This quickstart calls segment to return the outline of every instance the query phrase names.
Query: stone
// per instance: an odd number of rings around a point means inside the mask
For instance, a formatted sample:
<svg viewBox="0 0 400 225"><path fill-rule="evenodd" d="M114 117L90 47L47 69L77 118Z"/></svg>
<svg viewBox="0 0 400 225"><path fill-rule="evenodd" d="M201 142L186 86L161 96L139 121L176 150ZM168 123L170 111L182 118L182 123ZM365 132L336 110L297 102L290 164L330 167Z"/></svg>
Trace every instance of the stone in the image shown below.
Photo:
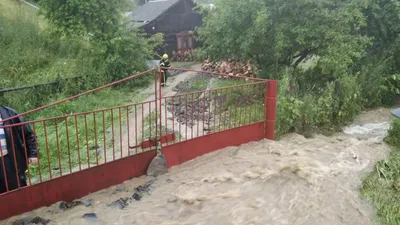
<svg viewBox="0 0 400 225"><path fill-rule="evenodd" d="M137 200L135 201L140 201L142 197L139 193L135 192L133 196L132 195L132 199Z"/></svg>
<svg viewBox="0 0 400 225"><path fill-rule="evenodd" d="M76 200L78 201L66 202L64 201L60 203L59 208L59 209L63 211L73 208L77 206L84 205L86 207L87 207L91 206L92 202L92 200Z"/></svg>
<svg viewBox="0 0 400 225"><path fill-rule="evenodd" d="M28 218L21 219L13 222L12 225L20 225L37 224L46 225L51 222L49 221L51 220L40 218L42 217L36 217L32 218L28 217Z"/></svg>
<svg viewBox="0 0 400 225"><path fill-rule="evenodd" d="M107 205L107 207L111 207L120 209L124 209L128 204L128 202L129 198L122 198L118 199L119 200L113 202L113 203Z"/></svg>
<svg viewBox="0 0 400 225"><path fill-rule="evenodd" d="M90 220L96 220L97 219L97 215L94 213L87 213L83 215L82 218Z"/></svg>
<svg viewBox="0 0 400 225"><path fill-rule="evenodd" d="M151 162L147 170L146 175L148 176L152 176L156 177L160 175L164 174L168 172L168 169L166 159L164 155L160 154L161 155L156 156Z"/></svg>

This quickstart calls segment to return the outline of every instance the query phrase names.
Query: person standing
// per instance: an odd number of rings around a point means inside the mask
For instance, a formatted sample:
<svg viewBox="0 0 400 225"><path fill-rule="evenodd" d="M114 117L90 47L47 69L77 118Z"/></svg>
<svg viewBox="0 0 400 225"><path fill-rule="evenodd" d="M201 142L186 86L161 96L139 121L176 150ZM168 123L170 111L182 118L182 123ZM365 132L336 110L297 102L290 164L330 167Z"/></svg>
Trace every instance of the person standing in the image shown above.
<svg viewBox="0 0 400 225"><path fill-rule="evenodd" d="M27 124L11 127L3 127L24 122L24 118L20 116L9 120L6 119L19 115L16 111L8 107L0 106L0 143L1 141L0 150L0 194L23 187L27 185L25 172L28 166L27 162L33 164L38 163L36 138L34 133L29 125Z"/></svg>
<svg viewBox="0 0 400 225"><path fill-rule="evenodd" d="M159 67L164 67L164 69L160 70L162 71L162 75L161 86L165 86L167 79L167 73L168 69L166 69L166 67L171 67L170 62L168 58L169 58L167 54L164 54L159 64L161 66Z"/></svg>

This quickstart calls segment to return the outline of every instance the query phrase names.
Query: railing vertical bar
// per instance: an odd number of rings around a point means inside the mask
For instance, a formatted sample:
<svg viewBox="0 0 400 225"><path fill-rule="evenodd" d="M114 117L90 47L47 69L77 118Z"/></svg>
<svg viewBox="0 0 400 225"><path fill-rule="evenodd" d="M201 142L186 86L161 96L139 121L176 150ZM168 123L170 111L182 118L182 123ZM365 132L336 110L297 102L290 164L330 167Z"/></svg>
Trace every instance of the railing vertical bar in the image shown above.
<svg viewBox="0 0 400 225"><path fill-rule="evenodd" d="M114 124L114 111L115 110L111 109L111 114L112 130L112 141L113 157L113 161L115 161L115 139Z"/></svg>
<svg viewBox="0 0 400 225"><path fill-rule="evenodd" d="M9 132L12 145L12 151L14 159L15 174L17 182L18 188L22 187L21 186L20 177L19 179L19 174L20 172L18 166L16 154L15 144L14 139L13 132L14 134L13 129L16 127L11 127L9 128L10 132ZM25 172L23 171L21 171L21 172Z"/></svg>
<svg viewBox="0 0 400 225"><path fill-rule="evenodd" d="M97 125L96 114L94 111L93 115L94 125L94 129L95 145L95 149L96 153L95 151L96 157L96 164L98 167L99 163L99 151L98 153L99 149L98 141L97 132Z"/></svg>
<svg viewBox="0 0 400 225"><path fill-rule="evenodd" d="M122 159L123 157L123 148L122 143L123 145L122 139L123 135L122 134L122 116L121 107L119 107L119 120L120 130L119 128L120 132L119 136L120 142L120 153Z"/></svg>
<svg viewBox="0 0 400 225"><path fill-rule="evenodd" d="M179 97L179 119L178 117L179 123L179 141L180 143L182 138L181 131L182 115L181 111L182 112L181 97L180 95Z"/></svg>
<svg viewBox="0 0 400 225"><path fill-rule="evenodd" d="M77 147L78 155L79 171L81 171L82 170L81 165L80 150L79 132L78 127L78 120L76 114L75 116L75 125L76 133Z"/></svg>
<svg viewBox="0 0 400 225"><path fill-rule="evenodd" d="M46 121L43 121L43 127L44 131L45 143L47 156L49 171L50 179L52 179L51 163L50 158L50 154L48 144L48 139L46 125Z"/></svg>
<svg viewBox="0 0 400 225"><path fill-rule="evenodd" d="M187 131L188 133L188 95L185 95L185 140L188 140L187 136L188 137Z"/></svg>
<svg viewBox="0 0 400 225"><path fill-rule="evenodd" d="M69 170L70 168L70 173L72 173L72 165L71 160L70 145L69 135L68 122L68 117L66 117L65 120L66 133L67 141L67 146L68 158Z"/></svg>
<svg viewBox="0 0 400 225"><path fill-rule="evenodd" d="M150 129L149 134L149 138L151 141L152 137L152 113L151 106L151 102L147 103L149 104L149 131ZM156 105L156 102L155 103Z"/></svg>
<svg viewBox="0 0 400 225"><path fill-rule="evenodd" d="M28 179L29 185L33 184L31 182L31 176L29 162L27 150L27 145L25 135L22 135L24 150L26 162L28 173ZM24 134L25 132L24 127L22 124L21 129L21 133ZM1 148L0 146L0 151L2 151ZM28 125L29 127L29 124Z"/></svg>
<svg viewBox="0 0 400 225"><path fill-rule="evenodd" d="M41 170L40 157L38 149L39 149L38 146L36 127L36 123L34 123L32 124L33 130L33 131L35 135L36 152L38 159L38 167L39 179L41 183L42 181L42 175Z"/></svg>
<svg viewBox="0 0 400 225"><path fill-rule="evenodd" d="M106 136L106 132L105 117L105 113L106 112L102 111L102 122L103 126L102 124L103 132L103 140L104 144L103 149L104 159L104 163L107 163L107 151Z"/></svg>
<svg viewBox="0 0 400 225"><path fill-rule="evenodd" d="M85 133L86 142L87 158L88 168L92 167L90 165L90 158L89 147L88 132L87 117L86 113L85 115L84 113L84 117Z"/></svg>
<svg viewBox="0 0 400 225"><path fill-rule="evenodd" d="M192 106L192 111L191 109L192 113L191 118L192 119L191 124L191 139L193 139L194 131L194 110L195 112L194 103L194 94L193 92L191 96Z"/></svg>
<svg viewBox="0 0 400 225"><path fill-rule="evenodd" d="M129 106L127 106L126 109L126 115L127 123L126 121L127 127L127 142L126 146L128 151L128 156L132 155L131 154L129 147L130 145L130 121L129 116L130 118Z"/></svg>
<svg viewBox="0 0 400 225"><path fill-rule="evenodd" d="M135 105L135 146L138 146L138 132L136 131L138 131L137 127L138 129L137 124L137 105ZM135 154L137 154L137 152L138 148L135 148Z"/></svg>
<svg viewBox="0 0 400 225"><path fill-rule="evenodd" d="M61 152L60 147L59 139L58 128L58 122L56 118L55 122L56 138L57 146L57 150L58 160L59 166L60 176L62 176L62 170L61 157L60 150Z"/></svg>

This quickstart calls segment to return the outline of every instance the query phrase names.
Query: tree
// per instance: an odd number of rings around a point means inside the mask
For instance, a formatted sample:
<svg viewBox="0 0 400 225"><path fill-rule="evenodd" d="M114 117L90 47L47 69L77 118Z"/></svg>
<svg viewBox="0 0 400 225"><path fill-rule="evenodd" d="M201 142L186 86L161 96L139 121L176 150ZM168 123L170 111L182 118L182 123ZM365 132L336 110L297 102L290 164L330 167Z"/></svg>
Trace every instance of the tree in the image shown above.
<svg viewBox="0 0 400 225"><path fill-rule="evenodd" d="M400 5L398 1L384 0L372 0L368 7L363 11L366 18L367 24L361 31L362 34L373 38L372 45L368 50L368 55L358 62L357 67L361 70L365 80L362 86L367 97L366 105L370 106L374 106L382 103L391 104L395 101L395 97L400 94L400 67L399 63L400 57Z"/></svg>
<svg viewBox="0 0 400 225"><path fill-rule="evenodd" d="M332 79L347 72L348 66L364 55L370 40L367 36L359 34L358 30L367 24L362 10L367 6L367 1L361 0L348 1L344 0L290 0L286 1L272 0L251 0L247 1L219 0L215 2L215 8L204 20L204 26L198 30L200 40L204 43L204 49L212 59L220 59L232 56L245 60L250 59L266 72L277 74L283 68L291 67L295 70L300 63L312 56L318 56L316 67L324 74L329 74Z"/></svg>
<svg viewBox="0 0 400 225"><path fill-rule="evenodd" d="M162 36L157 35L149 39L145 38L139 31L128 29L127 21L123 19L123 10L128 4L128 0L76 0L72 1L68 0L57 1L51 0L41 0L40 5L43 14L51 23L53 32L64 38L77 38L87 40L90 48L90 57L94 58L92 62L99 70L105 70L107 79L105 82L113 81L127 76L135 72L146 70L146 60L152 57L154 48L162 43Z"/></svg>
<svg viewBox="0 0 400 225"><path fill-rule="evenodd" d="M77 37L88 36L93 39L100 40L108 40L112 38L111 36L121 27L122 21L122 13L124 8L129 3L125 0L80 0L70 1L64 0L60 1L48 0L41 0L39 3L40 8L42 9L41 13L48 19L53 26L53 30L68 37Z"/></svg>

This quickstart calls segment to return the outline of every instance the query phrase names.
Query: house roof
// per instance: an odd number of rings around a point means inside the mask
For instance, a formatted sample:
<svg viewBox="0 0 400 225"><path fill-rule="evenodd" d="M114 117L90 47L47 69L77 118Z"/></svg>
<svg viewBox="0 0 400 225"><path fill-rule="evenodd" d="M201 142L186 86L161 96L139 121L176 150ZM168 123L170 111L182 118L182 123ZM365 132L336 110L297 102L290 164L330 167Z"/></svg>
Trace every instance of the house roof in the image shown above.
<svg viewBox="0 0 400 225"><path fill-rule="evenodd" d="M134 10L130 16L135 25L143 25L154 20L164 13L166 11L176 4L182 0L151 0L146 3L140 7Z"/></svg>

